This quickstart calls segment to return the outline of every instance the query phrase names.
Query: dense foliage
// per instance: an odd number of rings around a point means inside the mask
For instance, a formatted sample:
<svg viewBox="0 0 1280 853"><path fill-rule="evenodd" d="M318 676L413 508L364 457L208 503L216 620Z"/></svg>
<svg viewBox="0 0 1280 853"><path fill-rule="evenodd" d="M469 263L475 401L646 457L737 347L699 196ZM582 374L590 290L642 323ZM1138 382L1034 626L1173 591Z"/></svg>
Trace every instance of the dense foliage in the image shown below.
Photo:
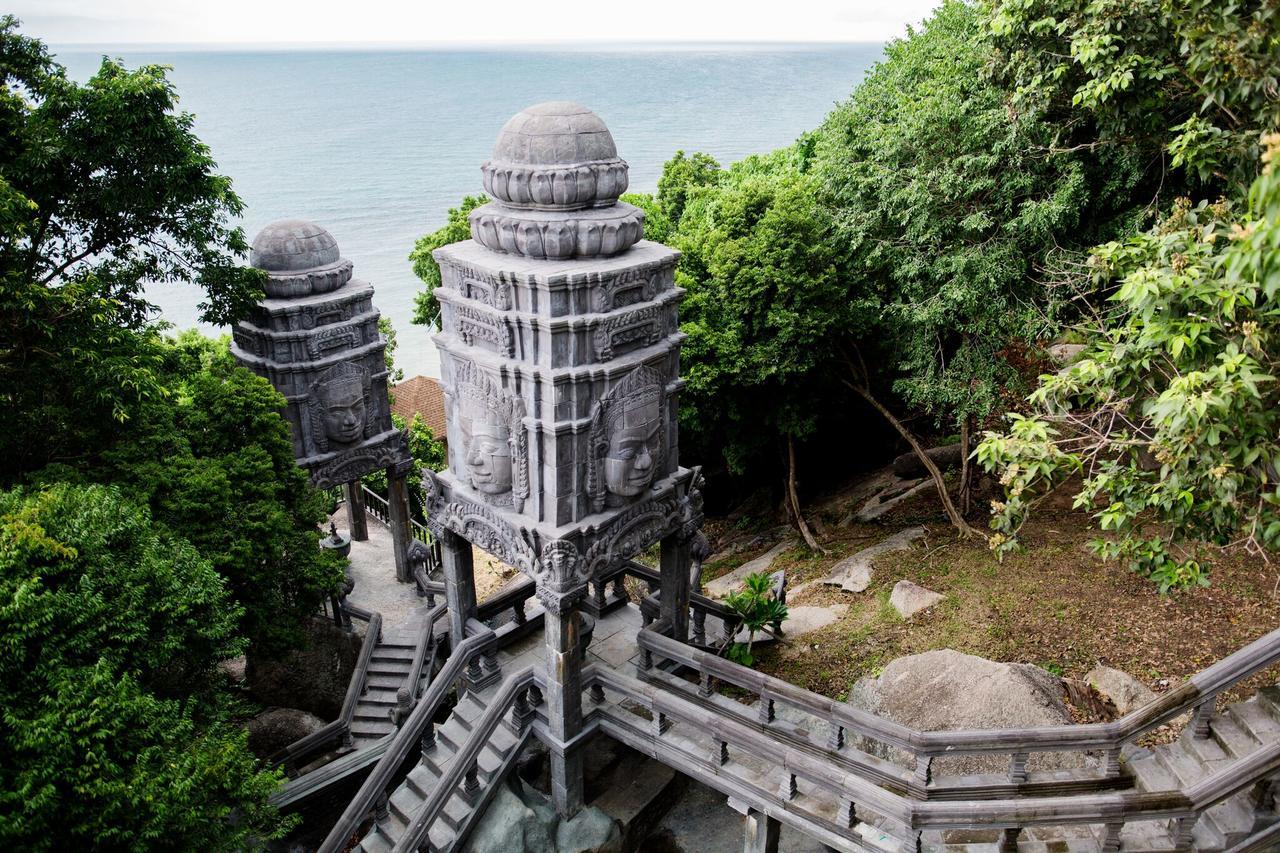
<svg viewBox="0 0 1280 853"><path fill-rule="evenodd" d="M57 484L41 490L0 492L0 698L5 759L0 765L0 836L7 848L30 850L115 849L241 850L280 835L287 825L266 801L279 778L257 770L243 731L224 723L211 681L217 662L243 649L237 632L240 610L210 562L114 488Z"/></svg>
<svg viewBox="0 0 1280 853"><path fill-rule="evenodd" d="M984 465L999 473L1007 495L995 505L993 546L1001 553L1017 546L1016 535L1033 504L1073 473L1083 473L1075 505L1094 509L1100 528L1117 534L1094 543L1101 555L1122 558L1167 589L1206 582L1196 543L1241 544L1255 551L1280 549L1280 482L1276 438L1280 431L1280 242L1280 134L1269 135L1264 168L1241 211L1228 204L1181 203L1152 231L1095 249L1092 266L1097 287L1110 293L1111 307L1088 327L1088 346L1079 359L1056 375L1046 376L1031 398L1035 414L1015 417L1008 433L989 433L978 453Z"/></svg>
<svg viewBox="0 0 1280 853"><path fill-rule="evenodd" d="M432 254L433 249L468 239L471 235L468 216L471 211L489 201L485 195L465 196L459 207L448 209L446 225L419 239L409 257L415 273L425 284L425 288L415 295L415 305L412 321L416 324L439 326L440 309L434 295L435 290L441 283L440 269Z"/></svg>
<svg viewBox="0 0 1280 853"><path fill-rule="evenodd" d="M994 49L992 59L997 79L1011 91L1014 108L1042 113L1056 130L1054 147L1087 151L1096 156L1118 151L1146 170L1154 201L1190 191L1207 198L1217 194L1239 195L1256 173L1260 135L1280 125L1280 6L1272 0L1179 0L996 0L986 24Z"/></svg>
<svg viewBox="0 0 1280 853"><path fill-rule="evenodd" d="M13 849L243 849L277 837L285 825L267 801L277 777L259 772L225 697L212 678L216 662L244 651L270 653L301 639L300 624L341 577L340 566L316 547L323 500L296 466L288 427L278 414L285 400L264 380L234 365L226 345L191 334L170 341L154 323L144 288L173 280L196 281L208 295L201 314L212 323L227 322L260 296L260 274L237 264L247 247L233 221L242 205L192 130L192 116L176 111L176 94L158 65L129 70L109 59L85 85L76 83L6 16L0 26L0 489L0 624L6 654L0 668L4 760L0 761L0 835Z"/></svg>
<svg viewBox="0 0 1280 853"><path fill-rule="evenodd" d="M848 293L873 320L868 335L852 329L847 337L863 354L872 386L888 384L907 406L957 425L966 418L982 419L998 409L1021 377L1005 353L1035 341L1053 327L1055 300L1038 273L1051 253L1084 248L1118 227L1108 199L1127 200L1132 178L1125 164L1079 153L1049 153L1045 147L1053 128L1031 115L1011 121L1004 93L983 74L989 52L980 38L981 14L973 5L944 3L916 36L889 44L885 59L830 116L816 135L816 164L837 229L837 241L849 264Z"/></svg>
<svg viewBox="0 0 1280 853"><path fill-rule="evenodd" d="M258 273L234 262L247 248L242 233L229 222L243 209L227 178L216 173L209 151L192 133L192 116L175 112L176 93L159 65L130 70L108 59L84 86L70 79L39 42L18 34L13 17L0 18L0 442L0 483L50 461L73 462L85 458L111 424L128 418L131 404L160 395L157 351L145 331L151 311L143 291L143 281L197 280L209 294L201 313L209 322L224 323L261 295Z"/></svg>

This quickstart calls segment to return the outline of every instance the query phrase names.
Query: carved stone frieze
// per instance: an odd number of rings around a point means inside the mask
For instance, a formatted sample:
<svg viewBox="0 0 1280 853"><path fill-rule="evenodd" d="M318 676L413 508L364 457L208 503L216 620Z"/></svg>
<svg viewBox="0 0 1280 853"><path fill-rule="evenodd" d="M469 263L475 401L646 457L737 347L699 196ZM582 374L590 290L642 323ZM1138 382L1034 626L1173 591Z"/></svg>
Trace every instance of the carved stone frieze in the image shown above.
<svg viewBox="0 0 1280 853"><path fill-rule="evenodd" d="M590 208L565 215L557 211L517 210L493 202L472 211L469 215L472 239L493 251L541 259L560 259L608 256L624 251L640 240L643 234L643 211L629 204L619 203L603 208Z"/></svg>
<svg viewBox="0 0 1280 853"><path fill-rule="evenodd" d="M464 343L469 346L480 340L490 343L498 353L508 358L514 356L514 343L511 329L505 320L465 305L458 305L453 309L456 314L457 331Z"/></svg>
<svg viewBox="0 0 1280 853"><path fill-rule="evenodd" d="M602 277L594 286L594 310L602 313L637 304L650 301L656 296L660 281L660 273L646 268L626 270L616 275Z"/></svg>
<svg viewBox="0 0 1280 853"><path fill-rule="evenodd" d="M598 323L593 332L593 345L598 361L607 361L613 358L616 350L624 351L657 343L665 333L663 307L658 305L651 305L623 314L613 315Z"/></svg>
<svg viewBox="0 0 1280 853"><path fill-rule="evenodd" d="M325 489L351 482L372 471L390 468L395 476L403 477L410 473L413 466L407 443L407 437L402 431L392 430L381 440L335 454L332 458L313 464L310 468L312 482L317 488Z"/></svg>

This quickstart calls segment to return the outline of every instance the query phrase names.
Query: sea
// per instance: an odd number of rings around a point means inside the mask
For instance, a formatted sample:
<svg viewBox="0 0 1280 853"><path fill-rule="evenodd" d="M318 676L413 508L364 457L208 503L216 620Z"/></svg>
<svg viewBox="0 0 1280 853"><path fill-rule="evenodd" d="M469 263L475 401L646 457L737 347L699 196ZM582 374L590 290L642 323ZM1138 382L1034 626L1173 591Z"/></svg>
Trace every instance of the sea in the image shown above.
<svg viewBox="0 0 1280 853"><path fill-rule="evenodd" d="M176 46L66 46L52 50L75 80L88 80L106 54L133 66L155 63L170 66L182 109L195 115L195 128L247 206L241 224L250 240L265 225L280 218L307 218L330 230L359 277L375 285L375 303L397 331L396 362L406 375L439 375L439 364L429 328L410 324L414 295L421 287L407 258L417 238L440 227L464 195L482 192L480 169L505 121L524 107L549 100L572 100L594 110L611 129L621 157L629 162L631 191L654 191L664 163L678 150L706 152L725 164L788 144L819 123L837 102L843 100L882 53L882 44L680 44L663 44L482 49L204 49ZM147 291L161 318L179 329L196 327L209 334L224 332L198 322L199 289L183 284L154 284Z"/></svg>

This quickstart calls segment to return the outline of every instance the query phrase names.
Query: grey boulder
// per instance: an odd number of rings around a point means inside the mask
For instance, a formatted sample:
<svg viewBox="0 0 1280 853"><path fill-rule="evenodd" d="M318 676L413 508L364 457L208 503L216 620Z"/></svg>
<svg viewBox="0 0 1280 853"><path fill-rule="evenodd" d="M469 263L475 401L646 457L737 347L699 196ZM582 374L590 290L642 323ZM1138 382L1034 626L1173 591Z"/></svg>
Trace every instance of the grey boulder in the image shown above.
<svg viewBox="0 0 1280 853"><path fill-rule="evenodd" d="M878 678L866 677L855 683L847 700L850 705L922 731L1057 726L1073 722L1062 698L1062 688L1059 679L1047 671L1029 664L995 662L947 649L899 658L888 664ZM1008 756L982 757L939 758L933 765L935 775L1008 772ZM1064 769L1083 766L1084 760L1076 753L1036 753L1030 758L1029 769ZM868 739L859 739L858 749L912 768L913 760L909 754Z"/></svg>
<svg viewBox="0 0 1280 853"><path fill-rule="evenodd" d="M944 596L907 580L901 580L894 586L890 596L890 603L903 618L910 618L919 612L929 608L943 600Z"/></svg>

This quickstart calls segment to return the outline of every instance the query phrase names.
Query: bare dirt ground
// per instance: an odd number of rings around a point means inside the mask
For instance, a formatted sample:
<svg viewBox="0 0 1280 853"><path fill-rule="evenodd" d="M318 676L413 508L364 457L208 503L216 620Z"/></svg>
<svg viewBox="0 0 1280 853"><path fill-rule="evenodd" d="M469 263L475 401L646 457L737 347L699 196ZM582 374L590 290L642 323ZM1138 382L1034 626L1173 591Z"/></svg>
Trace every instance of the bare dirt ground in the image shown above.
<svg viewBox="0 0 1280 853"><path fill-rule="evenodd" d="M929 534L912 549L876 558L871 586L861 594L815 583L788 601L789 605L846 602L850 608L833 624L788 644L763 650L757 668L832 698L843 698L856 678L875 674L893 658L945 647L995 660L1036 664L1062 676L1080 678L1098 663L1127 671L1159 693L1280 626L1280 600L1275 593L1280 562L1209 549L1211 587L1161 596L1153 583L1117 563L1104 563L1087 550L1087 542L1098 535L1087 513L1070 510L1069 496L1056 497L1024 531L1025 551L998 561L982 541L960 541L941 513L936 494L930 488L871 523L847 523L849 506L838 499L815 502L810 524L816 522L827 557L798 544L778 557L770 568L787 570L789 588L826 575L838 560L910 526L924 525ZM712 522L707 530L722 554L704 567L704 580L721 575L766 551L789 530L771 526L752 532L750 521ZM905 621L887 602L894 583L905 578L946 596L940 604ZM1280 679L1280 668L1256 677L1223 699L1233 700ZM750 546L733 551L733 542L748 542Z"/></svg>

